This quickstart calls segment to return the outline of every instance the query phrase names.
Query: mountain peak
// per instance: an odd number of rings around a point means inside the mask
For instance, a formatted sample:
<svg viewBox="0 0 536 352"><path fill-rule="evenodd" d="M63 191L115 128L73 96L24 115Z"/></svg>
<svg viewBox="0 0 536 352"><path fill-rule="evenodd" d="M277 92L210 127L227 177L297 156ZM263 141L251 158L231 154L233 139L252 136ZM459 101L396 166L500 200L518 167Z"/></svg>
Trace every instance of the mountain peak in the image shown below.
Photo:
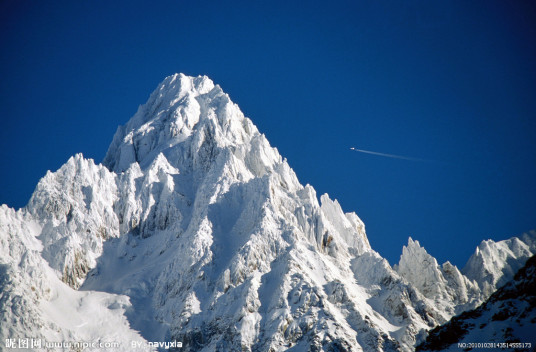
<svg viewBox="0 0 536 352"><path fill-rule="evenodd" d="M124 126L119 127L102 165L76 155L57 171L49 173L40 181L28 205L19 212L0 206L0 283L9 300L0 300L0 309L9 317L0 322L0 339L34 336L51 342L65 335L75 340L85 340L87 336L99 336L104 341L122 336L122 351L131 350L130 341L182 341L184 351L245 350L412 351L414 343L431 327L445 321L479 293L453 265L440 266L417 241L409 239L396 273L383 258L370 247L363 223L355 213L344 213L339 203L325 194L318 199L313 187L301 185L293 170L222 89L205 76L193 77L177 74L166 78ZM513 241L512 251L523 251L523 243ZM9 321L20 321L13 336ZM36 297L21 301L17 295L22 289L25 297ZM88 318L87 311L100 312Z"/></svg>
<svg viewBox="0 0 536 352"><path fill-rule="evenodd" d="M396 268L399 273L410 281L415 282L420 282L422 287L424 285L429 285L434 282L433 288L436 288L435 283L441 280L438 264L436 259L426 252L425 247L421 247L418 241L414 241L410 236L408 239L408 245L403 247L403 252L400 258L399 264ZM426 272L426 276L422 274Z"/></svg>
<svg viewBox="0 0 536 352"><path fill-rule="evenodd" d="M487 297L497 288L501 286L512 277L517 270L519 270L526 260L536 252L536 231L533 230L518 237L513 237L506 240L496 242L492 240L486 240L481 242L474 253L469 259L462 271L468 278L477 282Z"/></svg>
<svg viewBox="0 0 536 352"><path fill-rule="evenodd" d="M427 298L434 301L434 304L441 305L443 311L453 314L458 310L463 309L468 302L475 294L473 285L464 277L461 274L457 268L448 262L439 267L436 259L427 252L424 247L421 247L418 241L414 240L410 237L408 240L408 245L403 247L403 252L398 265L394 268L400 275L410 282Z"/></svg>
<svg viewBox="0 0 536 352"><path fill-rule="evenodd" d="M239 145L251 140L258 132L250 120L244 117L240 110L221 89L205 76L192 77L181 74L175 74L165 78L152 93L147 101L125 125L118 128L103 162L111 171L124 172L133 162L138 162L142 168L146 166L160 153L169 154L171 149L180 144L184 144L181 149L189 149L186 144L199 147L205 142L211 143L211 147L221 147L231 145ZM189 150L195 154L198 150Z"/></svg>

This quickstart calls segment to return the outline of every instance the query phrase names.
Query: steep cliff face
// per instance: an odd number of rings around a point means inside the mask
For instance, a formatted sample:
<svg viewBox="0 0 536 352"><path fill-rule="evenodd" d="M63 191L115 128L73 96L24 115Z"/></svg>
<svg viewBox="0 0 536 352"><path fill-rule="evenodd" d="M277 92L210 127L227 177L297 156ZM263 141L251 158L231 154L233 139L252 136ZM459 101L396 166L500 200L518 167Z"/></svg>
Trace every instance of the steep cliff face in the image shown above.
<svg viewBox="0 0 536 352"><path fill-rule="evenodd" d="M396 272L369 244L362 221L353 213L344 213L337 201L324 194L319 199L311 185L301 185L292 169L227 95L207 77L188 77L180 74L167 77L126 125L119 127L101 166L77 154L56 172L47 174L38 185L27 207L17 212L3 205L0 216L2 310L5 314L0 326L3 337L28 336L27 331L51 340L98 338L108 340L120 335L118 350L130 350L132 341L182 341L182 351L281 351L285 350L410 351L432 327L442 323L476 299L481 290L448 262L441 267L415 242L410 240ZM84 315L93 308L99 313L88 318Z"/></svg>

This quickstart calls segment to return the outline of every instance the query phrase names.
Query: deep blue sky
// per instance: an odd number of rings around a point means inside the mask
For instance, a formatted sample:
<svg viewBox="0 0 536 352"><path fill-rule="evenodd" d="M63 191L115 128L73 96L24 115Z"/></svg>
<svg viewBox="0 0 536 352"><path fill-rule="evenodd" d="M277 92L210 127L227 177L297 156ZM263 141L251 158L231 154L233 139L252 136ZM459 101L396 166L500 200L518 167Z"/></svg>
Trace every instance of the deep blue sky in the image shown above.
<svg viewBox="0 0 536 352"><path fill-rule="evenodd" d="M225 90L289 162L303 184L312 183L319 195L326 192L339 201L345 211L355 211L365 222L371 246L395 264L409 235L421 242L440 262L449 260L461 267L482 239L501 240L536 227L536 2L527 1L368 1L290 2L285 1L233 2L233 6L220 1L45 1L1 0L0 5L0 163L0 202L17 208L26 204L38 180L49 170L57 170L71 155L80 152L100 163L118 125L125 123L164 77L176 72L208 75ZM350 147L434 160L422 162L386 158L350 151Z"/></svg>

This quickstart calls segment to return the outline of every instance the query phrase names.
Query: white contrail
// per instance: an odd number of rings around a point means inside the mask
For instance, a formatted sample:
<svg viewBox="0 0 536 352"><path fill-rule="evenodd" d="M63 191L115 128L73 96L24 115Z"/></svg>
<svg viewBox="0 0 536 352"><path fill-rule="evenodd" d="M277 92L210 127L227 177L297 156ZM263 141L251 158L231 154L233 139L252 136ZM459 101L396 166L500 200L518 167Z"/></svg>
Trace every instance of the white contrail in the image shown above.
<svg viewBox="0 0 536 352"><path fill-rule="evenodd" d="M365 150L359 149L352 147L351 146L351 150L363 153L369 154L386 157L400 159L413 161L428 162L433 162L432 160L428 160L424 159L411 157L392 154L383 153Z"/></svg>

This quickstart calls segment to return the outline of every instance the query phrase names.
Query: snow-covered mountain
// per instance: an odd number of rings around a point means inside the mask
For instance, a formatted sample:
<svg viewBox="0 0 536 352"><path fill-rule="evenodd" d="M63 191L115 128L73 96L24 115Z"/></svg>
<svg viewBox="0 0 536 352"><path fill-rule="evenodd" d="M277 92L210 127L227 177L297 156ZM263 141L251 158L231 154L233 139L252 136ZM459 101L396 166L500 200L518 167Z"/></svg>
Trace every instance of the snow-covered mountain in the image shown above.
<svg viewBox="0 0 536 352"><path fill-rule="evenodd" d="M460 272L457 267L448 262L439 267L436 259L426 252L424 248L420 246L419 242L409 238L408 245L403 248L403 252L400 258L399 264L394 266L394 269L405 279L409 282L433 304L439 307L444 314L445 319L448 320L451 316L469 308L473 308L481 302L480 291L476 282L471 281Z"/></svg>
<svg viewBox="0 0 536 352"><path fill-rule="evenodd" d="M422 341L430 328L446 322L451 316L482 302L507 275L534 251L535 233L505 246L491 242L476 252L463 273L448 263L442 266L411 238L395 270L369 245L363 223L355 213L344 213L337 201L324 194L319 199L311 185L301 185L290 166L224 92L207 77L190 77L179 74L167 77L126 125L119 127L102 165L76 154L56 172L47 174L39 183L27 206L17 212L3 205L0 209L0 339L27 337L49 341L98 341L118 344L114 350L131 350L133 341L151 351L150 341L181 341L181 351L411 351L416 342Z"/></svg>
<svg viewBox="0 0 536 352"><path fill-rule="evenodd" d="M514 237L507 240L496 242L490 240L484 241L480 244L463 269L463 273L471 280L476 281L486 298L490 295L497 289L513 278L515 274L525 263L528 259L536 253L536 231L533 230L518 237Z"/></svg>
<svg viewBox="0 0 536 352"><path fill-rule="evenodd" d="M11 348L41 351L59 351L78 350L76 343L89 342L95 344L91 350L97 350L101 347L128 346L133 342L141 342L145 341L139 333L131 328L125 313L131 306L129 297L101 292L77 291L60 281L62 272L54 269L44 258L45 248L40 238L40 234L46 232L46 226L34 219L28 210L20 210L16 212L3 204L0 208L0 324L1 350L7 350ZM69 256L64 250L57 255ZM68 273L64 278L68 280L72 274Z"/></svg>
<svg viewBox="0 0 536 352"><path fill-rule="evenodd" d="M418 346L417 350L428 351L448 351L492 349L500 349L506 351L534 351L534 334L536 323L536 256L532 256L517 273L515 277L491 295L489 299L475 310L467 311L455 317L446 324L432 330L425 342Z"/></svg>
<svg viewBox="0 0 536 352"><path fill-rule="evenodd" d="M449 261L440 266L435 258L430 255L418 242L409 238L408 243L404 248L398 265L394 266L395 271L425 296L429 303L439 307L446 319L467 310L476 308L500 287L513 278L515 274L536 251L536 231L533 230L520 236L497 242L486 240L481 243L461 271Z"/></svg>

